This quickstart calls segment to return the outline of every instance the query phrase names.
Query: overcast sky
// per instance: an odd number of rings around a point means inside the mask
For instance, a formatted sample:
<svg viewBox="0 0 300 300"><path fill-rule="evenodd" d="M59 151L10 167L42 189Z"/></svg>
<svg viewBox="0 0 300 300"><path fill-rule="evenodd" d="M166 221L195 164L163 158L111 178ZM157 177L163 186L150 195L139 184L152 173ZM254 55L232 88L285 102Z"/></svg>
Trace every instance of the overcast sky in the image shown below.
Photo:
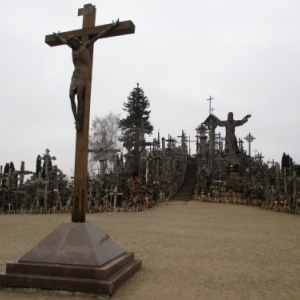
<svg viewBox="0 0 300 300"><path fill-rule="evenodd" d="M196 134L195 128L207 118L209 111L208 97L212 96L213 113L222 120L226 120L228 111L233 111L235 119L241 119L248 114L252 115L248 123L236 129L236 137L244 139L249 132L256 138L252 144L252 156L257 151L262 153L265 161L270 160L280 161L284 151L300 164L299 136L300 120L300 0L182 0L95 0L92 4L96 5L97 10L96 25L107 24L118 18L122 21L132 20L136 27L135 34L99 40L95 43L91 107L91 120L96 116L102 117L111 112L125 115L121 108L138 81L150 101L150 120L154 127L154 135L147 138L150 142L159 130L162 137L181 135L183 129L193 142ZM0 57L1 95L2 105L0 123L1 132L0 165L13 161L17 170L23 160L27 170L35 170L36 157L45 153L48 147L51 155L57 157L55 164L66 174L71 175L74 168L75 132L68 94L73 67L70 48L66 46L50 47L44 42L46 35L59 31L68 31L82 28L82 17L77 16L78 9L89 2L74 0L0 0L1 53ZM225 135L224 128L218 127L215 132ZM192 155L195 151L195 143L191 143ZM248 150L248 143L244 140L244 148Z"/></svg>

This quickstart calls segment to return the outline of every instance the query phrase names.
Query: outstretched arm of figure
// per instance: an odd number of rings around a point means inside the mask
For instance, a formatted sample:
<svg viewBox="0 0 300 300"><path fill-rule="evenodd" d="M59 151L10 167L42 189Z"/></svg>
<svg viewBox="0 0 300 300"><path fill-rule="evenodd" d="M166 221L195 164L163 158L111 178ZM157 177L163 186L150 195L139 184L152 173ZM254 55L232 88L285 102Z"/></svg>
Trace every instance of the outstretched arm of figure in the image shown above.
<svg viewBox="0 0 300 300"><path fill-rule="evenodd" d="M113 21L111 25L106 29L95 36L91 39L85 43L85 45L87 48L94 44L98 39L104 36L110 31L114 28L118 26L119 24L119 20L118 18L115 22Z"/></svg>
<svg viewBox="0 0 300 300"><path fill-rule="evenodd" d="M53 32L54 36L59 39L62 43L67 44L67 39L63 38L60 34L60 32L57 33Z"/></svg>
<svg viewBox="0 0 300 300"><path fill-rule="evenodd" d="M212 114L210 114L210 117L211 119L216 125L221 126L225 126L225 125L219 118Z"/></svg>
<svg viewBox="0 0 300 300"><path fill-rule="evenodd" d="M235 126L240 126L244 124L249 120L247 119L251 117L251 115L247 115L241 120L236 120L235 122Z"/></svg>
<svg viewBox="0 0 300 300"><path fill-rule="evenodd" d="M248 121L248 117L249 118L252 116L248 114L248 115L245 116L242 120L246 122Z"/></svg>

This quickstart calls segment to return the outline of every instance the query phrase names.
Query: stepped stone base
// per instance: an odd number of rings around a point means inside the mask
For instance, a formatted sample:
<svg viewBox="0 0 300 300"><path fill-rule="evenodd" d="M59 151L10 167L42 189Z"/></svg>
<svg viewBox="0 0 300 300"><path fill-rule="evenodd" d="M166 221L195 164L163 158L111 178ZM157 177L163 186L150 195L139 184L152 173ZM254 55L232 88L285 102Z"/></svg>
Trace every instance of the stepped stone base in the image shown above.
<svg viewBox="0 0 300 300"><path fill-rule="evenodd" d="M6 266L6 272L0 272L0 287L10 287L33 288L89 293L103 293L111 295L123 283L137 272L141 267L141 261L134 258L133 252L126 252L113 240L103 231L92 222L78 223L71 222L62 224L41 241L18 261L8 262Z"/></svg>

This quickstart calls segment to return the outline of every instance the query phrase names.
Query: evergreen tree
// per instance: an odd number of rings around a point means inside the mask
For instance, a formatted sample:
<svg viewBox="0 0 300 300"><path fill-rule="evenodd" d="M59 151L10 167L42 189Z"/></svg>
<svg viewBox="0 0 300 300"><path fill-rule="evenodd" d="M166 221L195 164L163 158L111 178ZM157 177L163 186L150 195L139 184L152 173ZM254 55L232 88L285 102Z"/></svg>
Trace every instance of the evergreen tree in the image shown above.
<svg viewBox="0 0 300 300"><path fill-rule="evenodd" d="M281 165L281 166L282 173L285 167L287 171L287 175L290 176L292 174L291 169L295 164L295 163L291 157L290 157L288 153L287 155L284 151L282 158Z"/></svg>
<svg viewBox="0 0 300 300"><path fill-rule="evenodd" d="M147 110L150 106L150 102L148 98L144 94L144 92L137 82L137 87L135 87L128 97L128 101L123 103L123 110L128 113L127 118L119 119L118 126L122 129L122 134L119 140L122 141L126 141L128 138L128 134L125 130L132 128L142 128L148 131L150 135L153 131L153 127L149 120L150 116L151 110Z"/></svg>
<svg viewBox="0 0 300 300"><path fill-rule="evenodd" d="M9 167L10 169L9 163L6 163L4 169L4 174L8 174L9 172Z"/></svg>
<svg viewBox="0 0 300 300"><path fill-rule="evenodd" d="M38 155L36 161L36 177L38 178L40 172L42 172L42 159L40 155Z"/></svg>

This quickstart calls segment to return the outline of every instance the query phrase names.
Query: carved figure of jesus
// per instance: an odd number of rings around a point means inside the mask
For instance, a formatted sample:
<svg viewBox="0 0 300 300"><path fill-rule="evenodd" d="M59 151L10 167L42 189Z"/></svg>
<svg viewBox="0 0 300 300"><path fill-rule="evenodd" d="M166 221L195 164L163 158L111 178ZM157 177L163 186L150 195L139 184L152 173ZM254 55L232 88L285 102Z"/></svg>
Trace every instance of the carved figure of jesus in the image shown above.
<svg viewBox="0 0 300 300"><path fill-rule="evenodd" d="M241 126L246 123L251 116L252 115L247 115L241 120L234 120L232 111L231 113L229 111L227 120L223 121L222 121L215 116L213 116L213 119L218 126L225 127L226 131L225 142L225 149L227 153L227 160L232 164L236 163L236 154L240 153L239 152L239 149L237 143L237 139L235 133L235 127L240 126Z"/></svg>
<svg viewBox="0 0 300 300"><path fill-rule="evenodd" d="M111 30L119 24L119 19L117 19L116 22L112 22L111 26L101 32L86 42L82 43L79 38L73 35L67 38L62 37L59 32L54 34L62 43L68 45L72 50L72 58L74 66L74 70L72 75L69 93L71 104L72 111L75 121L75 126L77 131L81 130L83 114L85 92L86 84L89 79L90 81L89 74L88 66L89 58L89 48L100 38L104 36ZM75 99L77 93L77 108Z"/></svg>

